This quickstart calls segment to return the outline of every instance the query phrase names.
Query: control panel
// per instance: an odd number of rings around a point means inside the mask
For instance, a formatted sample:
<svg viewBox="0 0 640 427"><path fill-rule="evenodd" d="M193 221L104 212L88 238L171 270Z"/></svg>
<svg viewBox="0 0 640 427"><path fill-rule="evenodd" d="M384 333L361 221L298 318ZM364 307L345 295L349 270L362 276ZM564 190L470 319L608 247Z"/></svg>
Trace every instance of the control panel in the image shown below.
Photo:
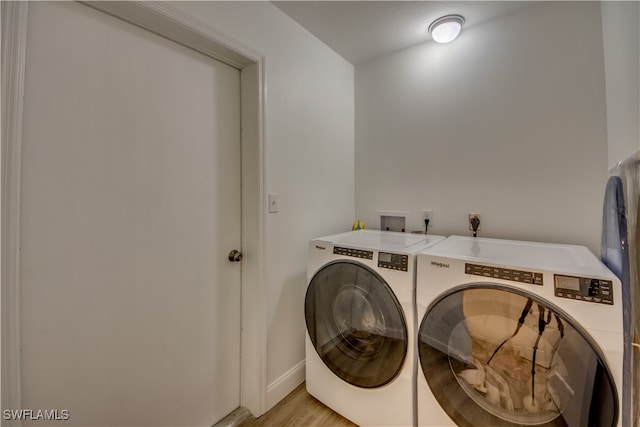
<svg viewBox="0 0 640 427"><path fill-rule="evenodd" d="M599 279L560 275L554 275L554 282L555 296L565 298L585 301L589 302L613 305L613 286L612 281Z"/></svg>
<svg viewBox="0 0 640 427"><path fill-rule="evenodd" d="M497 267L484 265L465 263L465 273L467 274L491 278L543 286L543 273L520 270Z"/></svg>
<svg viewBox="0 0 640 427"><path fill-rule="evenodd" d="M333 254L341 255L359 258L373 260L373 251L362 250L360 249L347 248L335 246L333 250Z"/></svg>
<svg viewBox="0 0 640 427"><path fill-rule="evenodd" d="M383 252L379 252L378 259L378 267L383 268L402 271L408 271L408 256L406 255L390 253Z"/></svg>

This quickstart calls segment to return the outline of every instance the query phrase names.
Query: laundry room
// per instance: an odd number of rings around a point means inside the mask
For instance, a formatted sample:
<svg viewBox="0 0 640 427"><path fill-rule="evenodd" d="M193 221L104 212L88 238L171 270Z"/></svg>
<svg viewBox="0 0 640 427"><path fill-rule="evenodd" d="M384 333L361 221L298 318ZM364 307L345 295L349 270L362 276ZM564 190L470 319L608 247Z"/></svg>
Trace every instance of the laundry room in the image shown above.
<svg viewBox="0 0 640 427"><path fill-rule="evenodd" d="M204 1L198 2L134 2L109 6L104 2L2 2L3 77L2 410L32 410L19 416L25 425L37 425L38 409L71 416L50 420L56 425L213 425L239 406L259 418L305 381L305 301L310 240L350 230L355 221L366 230L385 229L381 217L393 218L393 231L422 232L428 215L428 234L471 236L469 214L479 217L478 237L582 245L600 257L604 192L610 168L640 149L640 9L639 2L269 2ZM186 141L182 129L194 126L189 120L223 112L223 103L202 107L180 94L197 94L211 71L222 79L213 89L238 88L220 121L237 127L233 175L186 174L190 167L216 151L196 144L193 151L175 149L171 141ZM142 100L117 101L116 87L144 97L162 90L161 71L181 77L165 95L174 99L173 110L160 107L136 126L132 110ZM187 192L212 178L234 185L237 223L206 221L217 205L199 202L214 189ZM464 17L459 37L449 44L434 43L427 28L436 18L453 14ZM222 317L209 317L207 302L215 293L202 290L201 279L235 282L234 305L213 304ZM142 50L98 55L100 41L112 49L121 32L130 32ZM193 348L217 360L219 347L237 347L217 368L183 349ZM172 129L148 131L167 111L185 120ZM197 261L212 252L222 261L209 271L199 271ZM215 331L193 328L202 319L223 325ZM234 335L224 346L202 344L221 335ZM202 380L201 372L225 378L222 386ZM144 83L123 84L133 70ZM166 141L166 153L151 152L159 140ZM221 402L224 394L234 397L212 410L207 401ZM126 145L145 133L148 145ZM191 63L189 70L170 68L177 61ZM207 63L200 55L221 61L224 66ZM216 137L223 133L217 128L205 130ZM225 331L226 324L236 324L238 331ZM171 164L171 174L158 166ZM226 241L232 227L236 236Z"/></svg>

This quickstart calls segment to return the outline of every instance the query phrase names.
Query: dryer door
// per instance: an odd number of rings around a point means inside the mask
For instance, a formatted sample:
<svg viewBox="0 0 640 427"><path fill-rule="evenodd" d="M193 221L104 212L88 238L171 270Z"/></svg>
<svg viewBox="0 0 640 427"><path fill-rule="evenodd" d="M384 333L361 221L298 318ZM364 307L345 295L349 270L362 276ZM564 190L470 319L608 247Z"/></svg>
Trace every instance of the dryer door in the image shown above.
<svg viewBox="0 0 640 427"><path fill-rule="evenodd" d="M309 336L318 354L328 368L336 375L345 381L358 387L369 388L379 387L392 381L399 373L406 357L408 342L406 321L401 306L390 287L376 272L364 265L349 261L337 261L328 264L318 271L310 282L305 299L305 317Z"/></svg>
<svg viewBox="0 0 640 427"><path fill-rule="evenodd" d="M418 342L421 371L438 403L458 426L492 425L497 426L535 425L580 427L585 426L615 426L619 416L618 396L611 373L598 346L579 325L553 305L531 294L494 284L474 284L452 290L431 304L420 324Z"/></svg>

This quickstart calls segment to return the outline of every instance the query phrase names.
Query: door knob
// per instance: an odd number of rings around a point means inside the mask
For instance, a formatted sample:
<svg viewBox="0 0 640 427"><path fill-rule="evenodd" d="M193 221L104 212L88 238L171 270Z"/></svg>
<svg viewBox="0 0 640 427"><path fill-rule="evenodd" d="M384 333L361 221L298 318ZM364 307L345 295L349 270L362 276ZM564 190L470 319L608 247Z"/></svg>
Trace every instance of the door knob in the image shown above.
<svg viewBox="0 0 640 427"><path fill-rule="evenodd" d="M241 252L237 250L233 249L235 250L230 251L228 255L228 257L229 261L234 262L239 262L241 261L243 256Z"/></svg>

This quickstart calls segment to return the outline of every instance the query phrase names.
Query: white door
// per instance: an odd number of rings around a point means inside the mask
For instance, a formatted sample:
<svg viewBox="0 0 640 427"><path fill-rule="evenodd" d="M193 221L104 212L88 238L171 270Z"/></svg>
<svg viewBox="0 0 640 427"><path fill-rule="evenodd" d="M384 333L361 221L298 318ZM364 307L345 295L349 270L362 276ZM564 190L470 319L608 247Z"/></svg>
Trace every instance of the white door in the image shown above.
<svg viewBox="0 0 640 427"><path fill-rule="evenodd" d="M240 246L240 71L76 2L31 2L29 8L24 113L21 220L21 299L22 389L24 409L68 410L70 419L59 425L131 425L210 426L239 405L240 347L240 264L227 261L227 252Z"/></svg>

